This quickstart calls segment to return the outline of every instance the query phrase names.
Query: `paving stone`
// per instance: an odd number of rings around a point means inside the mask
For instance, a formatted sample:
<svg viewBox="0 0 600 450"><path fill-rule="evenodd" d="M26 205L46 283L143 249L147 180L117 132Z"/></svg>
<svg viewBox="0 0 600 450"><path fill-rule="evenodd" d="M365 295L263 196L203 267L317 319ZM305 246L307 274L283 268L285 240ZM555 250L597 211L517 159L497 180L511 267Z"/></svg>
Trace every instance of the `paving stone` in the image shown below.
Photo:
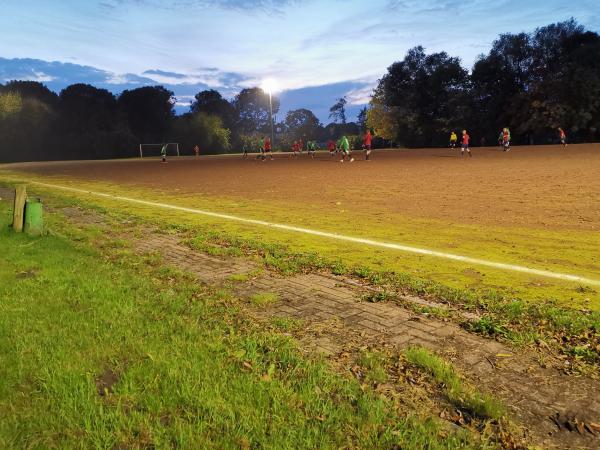
<svg viewBox="0 0 600 450"><path fill-rule="evenodd" d="M408 346L414 338L414 337L408 334L397 334L399 335L392 336L388 338L388 342L392 343L391 344L403 347L404 346Z"/></svg>
<svg viewBox="0 0 600 450"><path fill-rule="evenodd" d="M389 331L389 328L385 326L371 320L367 319L364 319L356 323L362 327L364 327L376 332L385 333Z"/></svg>
<svg viewBox="0 0 600 450"><path fill-rule="evenodd" d="M417 339L422 340L424 340L432 342L436 340L436 336L427 331L423 331L419 329L412 327L406 327L406 333L412 336Z"/></svg>

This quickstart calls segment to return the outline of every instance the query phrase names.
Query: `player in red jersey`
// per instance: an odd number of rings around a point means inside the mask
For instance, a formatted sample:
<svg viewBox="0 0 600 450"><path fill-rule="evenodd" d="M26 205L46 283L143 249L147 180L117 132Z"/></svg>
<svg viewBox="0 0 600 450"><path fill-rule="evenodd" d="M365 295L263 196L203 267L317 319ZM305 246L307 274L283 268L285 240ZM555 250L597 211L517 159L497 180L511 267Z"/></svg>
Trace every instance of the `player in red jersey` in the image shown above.
<svg viewBox="0 0 600 450"><path fill-rule="evenodd" d="M336 143L332 140L330 139L327 144L327 147L329 151L331 157L333 157L336 151Z"/></svg>
<svg viewBox="0 0 600 450"><path fill-rule="evenodd" d="M461 157L464 156L464 153L465 149L468 153L470 158L472 155L469 146L470 137L466 130L463 130L462 133Z"/></svg>
<svg viewBox="0 0 600 450"><path fill-rule="evenodd" d="M269 137L265 137L263 146L264 152L262 158L263 162L266 159L266 155L269 154L271 160L273 160L272 150L272 146L271 141Z"/></svg>
<svg viewBox="0 0 600 450"><path fill-rule="evenodd" d="M562 128L560 126L558 129L559 133L560 143L566 148L567 145L566 140L566 134Z"/></svg>
<svg viewBox="0 0 600 450"><path fill-rule="evenodd" d="M363 149L365 152L365 158L367 161L370 160L372 137L371 133L369 129L367 129L367 130L364 137L363 144Z"/></svg>

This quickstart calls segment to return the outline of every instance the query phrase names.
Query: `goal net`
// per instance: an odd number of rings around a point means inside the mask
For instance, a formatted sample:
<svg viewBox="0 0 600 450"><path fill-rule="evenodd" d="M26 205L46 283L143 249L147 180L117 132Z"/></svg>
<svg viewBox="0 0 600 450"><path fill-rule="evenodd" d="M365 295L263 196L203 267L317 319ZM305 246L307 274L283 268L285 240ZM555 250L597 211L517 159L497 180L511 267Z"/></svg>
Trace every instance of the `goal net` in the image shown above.
<svg viewBox="0 0 600 450"><path fill-rule="evenodd" d="M139 144L139 150L140 158L149 157L160 157L162 148L165 144L167 146L166 148L167 156L180 156L179 147L179 143L162 143L158 144Z"/></svg>

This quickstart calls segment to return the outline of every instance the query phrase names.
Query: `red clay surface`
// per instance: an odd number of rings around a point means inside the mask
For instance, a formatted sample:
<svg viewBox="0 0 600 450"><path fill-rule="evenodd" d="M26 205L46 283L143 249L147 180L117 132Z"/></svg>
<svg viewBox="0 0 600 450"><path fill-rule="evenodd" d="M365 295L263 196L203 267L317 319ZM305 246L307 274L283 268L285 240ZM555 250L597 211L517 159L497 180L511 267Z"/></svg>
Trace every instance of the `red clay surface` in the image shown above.
<svg viewBox="0 0 600 450"><path fill-rule="evenodd" d="M328 207L341 200L350 210L379 214L393 212L413 217L439 219L453 222L562 229L596 230L600 228L600 144L586 145L515 147L507 154L496 148L473 148L473 158L460 157L458 150L430 149L387 151L373 151L373 161L366 162L361 152L355 152L356 162L341 164L338 159L322 153L314 160L305 155L293 160L286 155L275 155L275 160L262 162L252 157L243 160L240 156L224 156L193 158L170 158L168 164L160 164L157 159L115 161L28 163L10 165L5 167L48 175L65 176L147 187L193 194L209 194L233 198L274 200Z"/></svg>

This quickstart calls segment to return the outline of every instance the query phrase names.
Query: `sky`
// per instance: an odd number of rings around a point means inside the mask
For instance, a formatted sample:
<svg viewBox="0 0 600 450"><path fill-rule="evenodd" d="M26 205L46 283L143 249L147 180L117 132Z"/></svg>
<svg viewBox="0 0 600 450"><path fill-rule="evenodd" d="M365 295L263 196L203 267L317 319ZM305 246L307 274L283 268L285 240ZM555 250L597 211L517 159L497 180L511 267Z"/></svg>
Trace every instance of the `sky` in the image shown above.
<svg viewBox="0 0 600 450"><path fill-rule="evenodd" d="M207 88L217 89L229 98L245 87L260 86L267 77L277 83L282 106L280 114L299 107L311 108L323 122L327 122L328 110L338 97L346 95L349 101L349 119L353 120L360 107L368 102L370 93L389 65L403 58L407 50L421 44L429 52L443 51L460 58L468 69L479 55L488 51L500 33L530 31L538 27L573 17L588 29L600 32L600 8L597 0L248 0L0 0L0 83L13 79L39 80L57 91L75 82L86 82L115 92L150 84L162 84L175 92L180 110L184 110L195 93Z"/></svg>

